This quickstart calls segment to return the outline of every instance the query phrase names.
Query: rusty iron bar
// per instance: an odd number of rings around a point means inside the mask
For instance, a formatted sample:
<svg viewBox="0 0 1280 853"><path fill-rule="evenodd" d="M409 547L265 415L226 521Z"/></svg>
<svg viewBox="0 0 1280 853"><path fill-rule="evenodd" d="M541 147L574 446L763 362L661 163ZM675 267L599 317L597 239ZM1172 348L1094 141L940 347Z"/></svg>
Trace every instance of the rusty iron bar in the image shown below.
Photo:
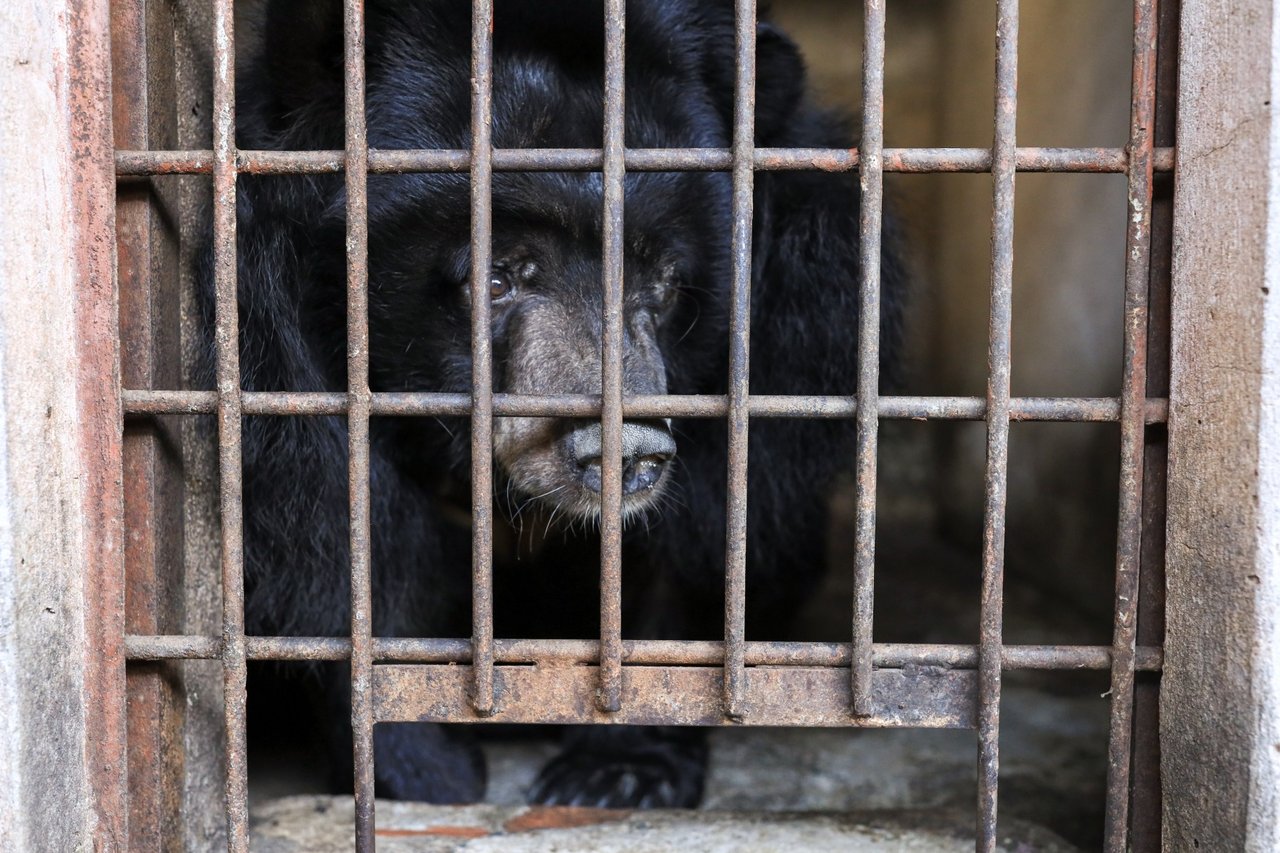
<svg viewBox="0 0 1280 853"><path fill-rule="evenodd" d="M1019 0L997 0L994 136L992 150L993 199L991 295L989 328L987 414L987 452L985 476L980 623L978 737L978 831L975 849L981 853L993 853L996 847L999 774L999 726L1000 718L1004 556L1007 498L1007 479L1010 420L1013 247L1016 155L1017 59Z"/></svg>
<svg viewBox="0 0 1280 853"><path fill-rule="evenodd" d="M852 712L860 717L870 715L874 708L872 659L879 410L880 261L883 197L883 146L885 51L885 0L864 0L863 97L862 136L859 163L860 216L859 221L859 308L855 470L855 552L851 630L855 659L851 670Z"/></svg>
<svg viewBox="0 0 1280 853"><path fill-rule="evenodd" d="M1139 574L1142 547L1145 428L1143 407L1147 386L1146 366L1153 171L1151 161L1154 139L1157 29L1157 0L1135 0L1131 116L1129 150L1127 251L1126 256L1123 363L1121 397L1121 446L1116 571L1116 591L1110 698L1111 704L1104 846L1107 853L1121 853L1128 849L1131 753L1133 738L1134 660L1137 637Z"/></svg>
<svg viewBox="0 0 1280 853"><path fill-rule="evenodd" d="M371 548L370 423L368 285L368 249L367 142L365 108L365 60L363 0L344 0L344 68L346 213L348 464L351 606L351 719L353 731L355 847L361 853L374 850L375 818L373 672Z"/></svg>
<svg viewBox="0 0 1280 853"><path fill-rule="evenodd" d="M124 633L151 633L177 631L182 616L181 597L183 510L179 420L161 418L115 425L122 439L123 526L128 535L121 537L124 567ZM129 386L160 387L177 385L181 371L177 316L179 295L176 288L151 288L152 281L174 282L179 274L177 236L166 213L178 190L176 183L145 179L116 182L113 178L107 183L116 189L115 236L118 304L109 307L119 318L119 381ZM100 744L127 756L124 779L111 767L109 783L127 797L128 850L150 844L162 850L181 847L184 830L182 818L184 750L180 734L184 715L183 669L176 661L136 664L124 669L126 684L118 705L127 709L118 744L100 734L112 731L110 725L95 725ZM174 103L172 23L169 7L137 0L110 3L111 75L110 123L117 147L146 147L155 141L168 148L176 136L176 115L154 105ZM112 172L107 151L96 152L94 171L100 180L104 167ZM102 613L110 613L111 592L98 589L94 599ZM92 398L115 405L118 397L99 393L100 382ZM95 525L105 537L116 535L106 525ZM101 652L94 657L111 667L109 656ZM98 441L94 447L108 459L109 451ZM98 343L106 350L112 342L104 336Z"/></svg>
<svg viewBox="0 0 1280 853"><path fill-rule="evenodd" d="M1010 420L1017 422L1118 422L1120 405L1119 398L1076 398L1022 397L1010 398ZM984 397L881 396L877 399L879 418L922 420L984 420L986 408ZM289 416L345 414L349 403L346 394L326 392L243 392L242 403L244 414ZM857 412L856 399L848 396L752 395L747 399L750 417L827 418L852 418ZM675 417L717 418L726 416L729 399L723 395L636 395L623 398L624 418ZM521 395L493 394L493 413L498 416L599 417L601 406L599 395ZM467 394L422 392L372 393L371 413L378 416L465 416L471 413L471 396ZM217 392L149 390L124 390L123 397L125 415L205 414L217 411ZM1168 402L1164 395L1146 398L1144 416L1147 425L1167 422Z"/></svg>
<svg viewBox="0 0 1280 853"><path fill-rule="evenodd" d="M601 455L600 566L600 660L597 705L604 712L618 712L621 707L622 679L621 647L622 567L622 390L623 336L625 148L625 0L606 0L604 11L604 85L602 251L603 304L602 333Z"/></svg>
<svg viewBox="0 0 1280 853"><path fill-rule="evenodd" d="M234 68L234 17L231 0L219 0L213 4L214 43L213 120L213 238L215 297L215 328L223 618L222 662L224 675L225 769L225 800L228 850L232 853L248 853L247 735L246 730L247 679L244 618L240 369L239 365L236 246L236 190Z"/></svg>
<svg viewBox="0 0 1280 853"><path fill-rule="evenodd" d="M505 703L497 716L479 721L500 723L710 726L773 726L973 728L977 677L974 671L928 667L877 670L873 714L858 718L849 713L850 696L848 674L836 668L752 667L752 706L750 715L738 722L725 716L722 691L723 667L651 666L628 667L623 702L618 712L601 712L590 697L598 680L597 666L499 666L495 675L504 692L521 697L522 702ZM468 670L455 665L390 665L377 667L374 685L375 711L380 721L477 722L467 700Z"/></svg>
<svg viewBox="0 0 1280 853"><path fill-rule="evenodd" d="M1168 432L1164 425L1148 427L1143 468L1143 527L1139 579L1137 637L1139 662L1144 645L1164 645L1165 576L1167 503ZM1134 701L1130 828L1129 848L1135 853L1155 853L1162 848L1162 787L1160 753L1159 673L1146 673L1137 678ZM1153 177L1147 337L1147 395L1169 395L1171 313L1173 174L1166 174ZM1157 4L1157 49L1155 87L1154 144L1158 147L1173 145L1176 134L1178 53L1180 9L1179 0L1166 0Z"/></svg>
<svg viewBox="0 0 1280 853"><path fill-rule="evenodd" d="M738 0L735 4L735 54L734 113L732 147L732 264L729 343L729 373L727 417L728 440L726 490L723 693L724 714L729 720L742 721L747 713L747 675L745 667L748 454L752 246L754 187L753 163L756 84L756 5L754 0Z"/></svg>
<svg viewBox="0 0 1280 853"><path fill-rule="evenodd" d="M1007 645L1002 648L1002 668L1006 670L1109 670L1112 662L1112 646L1093 645ZM743 645L746 666L850 667L853 656L849 643L748 641ZM626 665L714 666L723 662L724 644L718 641L623 640L621 657ZM494 663L594 664L599 662L599 645L595 640L499 639L495 641ZM472 645L468 638L374 638L373 658L376 663L471 664ZM350 639L342 637L276 637L252 636L245 638L248 660L299 661L347 660L350 655ZM878 668L925 666L972 669L978 665L977 645L876 643L873 647L873 659ZM223 645L218 637L183 635L134 635L126 635L127 658L136 661L218 659ZM1159 673L1164 663L1160 646L1137 646L1135 661L1138 671Z"/></svg>
<svg viewBox="0 0 1280 853"><path fill-rule="evenodd" d="M493 0L474 0L471 30L471 53L472 75L470 176L471 208L471 309L472 393L468 412L471 418L472 583L473 705L476 713L483 717L494 713L493 650L492 549L493 525L492 486L493 407L490 290L492 239L492 80Z"/></svg>
<svg viewBox="0 0 1280 853"><path fill-rule="evenodd" d="M1125 173L1129 160L1122 148L1023 147L1016 150L1016 171L1044 173ZM979 148L884 148L882 156L882 171L896 173L983 173L991 171L991 150ZM239 173L265 175L338 173L345 162L341 151L257 151L238 151L236 163ZM493 149L492 166L495 171L602 171L603 151L592 149ZM691 148L687 149L629 149L624 152L624 164L627 171L732 171L732 149ZM212 151L122 150L114 153L117 177L212 173ZM432 172L468 172L472 154L466 150L370 150L367 170L373 174L398 174ZM858 149L795 149L757 148L752 156L755 171L809 170L852 171L858 168ZM1156 172L1173 171L1173 148L1163 146L1153 151L1153 166Z"/></svg>
<svg viewBox="0 0 1280 853"><path fill-rule="evenodd" d="M111 5L100 0L69 3L58 24L65 48L52 71L63 88L57 94L56 138L31 140L33 145L65 144L56 157L68 172L52 176L42 208L50 212L44 227L69 227L74 250L51 280L59 287L75 282L72 326L62 333L75 336L75 368L63 378L73 412L59 412L44 428L74 430L60 453L93 473L78 479L77 506L61 508L75 532L67 531L63 553L77 562L58 572L74 590L70 602L83 593L85 606L74 616L83 633L55 640L51 650L63 642L79 659L57 668L83 679L74 695L50 689L61 706L43 721L24 721L23 731L37 732L59 713L68 717L78 710L84 729L82 753L61 755L55 744L24 745L24 759L58 755L69 767L48 766L47 774L66 774L65 781L80 787L74 813L59 817L50 811L61 798L8 790L32 827L67 828L92 820L95 849L120 851L128 846L129 806L124 776L129 767L128 712L123 635L126 629L124 541L129 535L119 475L124 443L119 428L119 321L113 247L115 224L110 154L112 143ZM35 692L39 672L23 672ZM12 635L6 610L6 648ZM30 600L17 608L38 610ZM83 837L78 827L65 835Z"/></svg>

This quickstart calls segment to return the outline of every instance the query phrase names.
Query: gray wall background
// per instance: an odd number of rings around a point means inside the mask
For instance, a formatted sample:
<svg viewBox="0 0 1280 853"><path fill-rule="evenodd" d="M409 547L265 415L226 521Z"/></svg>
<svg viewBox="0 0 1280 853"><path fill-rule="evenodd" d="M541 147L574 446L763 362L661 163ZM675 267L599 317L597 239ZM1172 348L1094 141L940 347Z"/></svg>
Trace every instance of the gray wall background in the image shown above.
<svg viewBox="0 0 1280 853"><path fill-rule="evenodd" d="M1123 175L1018 175L1016 200L1012 385L1014 396L1116 396L1120 385L1126 189ZM1090 640L1107 643L1113 583L1119 441L1115 425L1018 424L1012 425L1007 555L1010 584L1035 584L1092 614L1099 631ZM991 180L989 175L886 175L886 193L907 225L908 247L917 274L906 393L984 396L990 263ZM1018 145L1123 147L1128 136L1132 33L1131 8L1105 0L1025 0L1020 15ZM993 133L994 5L961 0L897 0L888 4L885 143L889 147L990 147ZM881 514L881 527L922 526L961 549L975 550L980 544L985 431L981 424L888 425L880 485L890 499ZM774 14L802 45L819 98L857 116L861 75L861 7L836 0L779 0ZM894 554L882 548L886 571L893 571Z"/></svg>

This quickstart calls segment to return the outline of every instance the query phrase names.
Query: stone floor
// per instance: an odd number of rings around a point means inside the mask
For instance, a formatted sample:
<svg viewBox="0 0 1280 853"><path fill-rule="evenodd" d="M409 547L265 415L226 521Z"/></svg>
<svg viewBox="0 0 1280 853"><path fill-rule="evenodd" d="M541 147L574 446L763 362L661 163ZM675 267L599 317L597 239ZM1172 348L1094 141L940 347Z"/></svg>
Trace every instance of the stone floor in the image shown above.
<svg viewBox="0 0 1280 853"><path fill-rule="evenodd" d="M562 807L486 806L443 807L389 802L378 804L377 846L383 853L500 853L669 853L683 850L704 853L765 853L801 851L846 851L850 853L964 853L974 848L969 820L959 814L930 812L883 814L864 812L835 814L649 811L640 812ZM294 796L262 806L254 812L252 848L256 853L339 853L350 849L353 811L351 798ZM1045 830L1016 821L1002 826L998 850L1008 853L1069 853L1076 850Z"/></svg>

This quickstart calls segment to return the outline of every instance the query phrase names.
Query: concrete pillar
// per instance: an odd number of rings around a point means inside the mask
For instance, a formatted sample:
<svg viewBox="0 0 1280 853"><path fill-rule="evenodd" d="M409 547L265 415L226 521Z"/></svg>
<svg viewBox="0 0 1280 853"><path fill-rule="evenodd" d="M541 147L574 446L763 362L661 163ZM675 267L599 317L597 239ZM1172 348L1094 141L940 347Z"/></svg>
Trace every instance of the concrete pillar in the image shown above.
<svg viewBox="0 0 1280 853"><path fill-rule="evenodd" d="M1166 850L1273 850L1280 846L1280 343L1280 121L1274 106L1280 53L1274 0L1207 0L1182 5L1173 276L1173 329L1167 565L1168 579L1166 656L1160 708Z"/></svg>
<svg viewBox="0 0 1280 853"><path fill-rule="evenodd" d="M114 187L109 116L107 3L96 0L18 0L0 5L0 247L0 848L7 850L125 850L123 608L119 394L113 237Z"/></svg>

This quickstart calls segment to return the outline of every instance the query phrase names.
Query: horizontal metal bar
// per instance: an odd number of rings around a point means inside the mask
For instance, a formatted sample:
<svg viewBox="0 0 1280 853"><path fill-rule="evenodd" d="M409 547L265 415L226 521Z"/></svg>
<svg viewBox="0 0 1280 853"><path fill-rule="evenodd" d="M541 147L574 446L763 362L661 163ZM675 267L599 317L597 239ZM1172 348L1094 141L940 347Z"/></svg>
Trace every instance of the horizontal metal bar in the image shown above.
<svg viewBox="0 0 1280 853"><path fill-rule="evenodd" d="M1118 398L1026 397L1011 399L1011 419L1015 421L1064 422L1116 422L1121 408ZM879 416L886 419L939 420L979 420L985 417L986 399L979 397L880 396ZM255 415L341 415L347 412L348 396L340 392L244 392L243 412ZM599 395L528 395L494 394L494 415L498 416L563 417L599 417L601 406ZM752 417L847 418L857 414L854 396L813 396L753 395L749 397L749 412ZM372 414L380 416L468 416L471 409L471 394L420 392L382 393L372 395ZM624 417L725 417L729 407L724 395L643 395L623 398ZM123 390L124 414L210 414L216 411L216 392L188 391ZM1166 398L1147 398L1145 418L1148 425L1167 421L1168 403Z"/></svg>
<svg viewBox="0 0 1280 853"><path fill-rule="evenodd" d="M1016 169L1023 172L1125 173L1129 159L1123 148L1062 148L1026 147L1017 149ZM903 173L982 173L991 171L991 149L971 148L887 148L883 150L883 171ZM602 171L604 157L599 149L494 149L492 163L494 171ZM624 155L625 171L731 171L731 148L680 148L674 149L628 149ZM310 174L342 172L344 165L343 151L238 151L237 170L244 174ZM117 177L211 173L213 156L207 150L163 151L120 150L115 153ZM753 153L753 168L758 171L852 171L858 168L857 149L758 148ZM368 157L369 174L389 174L435 172L467 172L471 166L469 150L370 150ZM1159 148L1154 150L1154 167L1157 172L1173 171L1174 148Z"/></svg>
<svg viewBox="0 0 1280 853"><path fill-rule="evenodd" d="M374 667L374 706L378 721L394 721L660 725L847 726L868 727L973 728L977 681L976 672L930 667L878 670L873 677L869 715L856 717L849 713L851 694L848 673L832 668L762 666L753 668L738 717L726 717L723 706L723 666L691 667L648 666L627 668L617 710L604 711L597 707L598 666L494 666L495 710L490 717L477 715L470 701L471 667L454 665L394 665Z"/></svg>
<svg viewBox="0 0 1280 853"><path fill-rule="evenodd" d="M1108 670L1111 665L1111 647L1095 645L1007 645L1003 647L1002 667L1007 670ZM745 663L749 666L849 667L851 659L850 643L767 642L750 641L745 644ZM631 665L716 665L724 660L721 641L623 640L623 663ZM556 640L496 639L494 659L497 663L533 663L588 664L598 662L597 640ZM977 646L960 644L908 644L876 643L873 648L876 667L939 666L966 670L977 665ZM469 639L375 638L373 656L378 663L470 663L471 643ZM349 638L246 636L247 658L254 660L343 660L350 656ZM213 659L221 654L221 638L190 635L127 635L126 654L132 660ZM1140 646L1137 651L1137 670L1159 672L1162 667L1162 652L1158 646Z"/></svg>

